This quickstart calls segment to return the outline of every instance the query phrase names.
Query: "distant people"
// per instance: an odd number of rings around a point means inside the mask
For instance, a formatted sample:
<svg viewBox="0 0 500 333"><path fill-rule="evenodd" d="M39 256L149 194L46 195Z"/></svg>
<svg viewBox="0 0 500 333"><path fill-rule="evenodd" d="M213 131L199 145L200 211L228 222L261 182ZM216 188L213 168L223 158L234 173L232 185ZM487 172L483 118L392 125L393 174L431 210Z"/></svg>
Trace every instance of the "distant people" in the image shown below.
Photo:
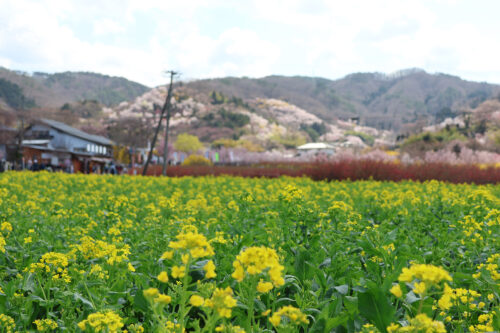
<svg viewBox="0 0 500 333"><path fill-rule="evenodd" d="M64 161L63 168L64 168L64 172L69 173L71 173L70 167L72 164L70 160L71 159L66 158Z"/></svg>
<svg viewBox="0 0 500 333"><path fill-rule="evenodd" d="M5 168L5 161L3 158L0 162L0 173L4 173L2 172L6 171Z"/></svg>
<svg viewBox="0 0 500 333"><path fill-rule="evenodd" d="M28 170L32 170L33 162L31 159L29 159L26 165L26 167Z"/></svg>
<svg viewBox="0 0 500 333"><path fill-rule="evenodd" d="M117 169L114 163L112 162L110 163L109 172L110 174L115 175L117 174Z"/></svg>
<svg viewBox="0 0 500 333"><path fill-rule="evenodd" d="M34 160L30 168L28 169L35 172L42 170L41 169L41 165L39 164L37 159L34 159Z"/></svg>

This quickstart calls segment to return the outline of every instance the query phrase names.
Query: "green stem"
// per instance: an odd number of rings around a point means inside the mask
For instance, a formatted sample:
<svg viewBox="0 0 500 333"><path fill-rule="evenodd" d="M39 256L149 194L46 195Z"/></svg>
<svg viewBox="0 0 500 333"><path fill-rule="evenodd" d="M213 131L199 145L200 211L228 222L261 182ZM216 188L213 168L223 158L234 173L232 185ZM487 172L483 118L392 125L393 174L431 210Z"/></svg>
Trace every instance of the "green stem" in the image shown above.
<svg viewBox="0 0 500 333"><path fill-rule="evenodd" d="M213 312L209 315L209 318L203 331L204 332L213 332L215 331L215 327L214 327L217 322L218 318L219 318L217 314L215 311L211 311Z"/></svg>
<svg viewBox="0 0 500 333"><path fill-rule="evenodd" d="M86 283L84 279L83 283L86 291L94 308L95 309L97 309L94 302L90 292Z"/></svg>
<svg viewBox="0 0 500 333"><path fill-rule="evenodd" d="M252 332L251 328L252 328L253 324L254 314L254 300L256 292L256 287L257 283L256 277L252 277L249 293L247 300L248 311L247 320L246 324L247 332Z"/></svg>
<svg viewBox="0 0 500 333"><path fill-rule="evenodd" d="M187 313L186 310L186 304L188 293L187 294L188 288L189 269L190 265L191 258L189 255L189 258L185 266L186 268L184 277L182 283L183 284L181 297L180 308L179 312L180 316L179 320L181 325L180 330L181 333L184 331L185 327L185 317Z"/></svg>
<svg viewBox="0 0 500 333"><path fill-rule="evenodd" d="M45 300L48 301L47 297L43 288L40 282L38 275L36 275L37 281L41 290Z"/></svg>

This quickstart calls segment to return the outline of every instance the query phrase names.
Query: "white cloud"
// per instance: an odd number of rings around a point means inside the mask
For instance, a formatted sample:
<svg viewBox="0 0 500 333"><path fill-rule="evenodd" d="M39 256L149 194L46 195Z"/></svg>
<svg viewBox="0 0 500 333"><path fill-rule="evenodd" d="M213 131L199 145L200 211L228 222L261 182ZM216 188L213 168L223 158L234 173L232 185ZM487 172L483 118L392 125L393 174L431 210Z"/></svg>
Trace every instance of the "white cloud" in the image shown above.
<svg viewBox="0 0 500 333"><path fill-rule="evenodd" d="M419 1L382 0L378 1L276 0L255 0L242 3L217 0L166 1L162 0L98 0L76 1L52 0L3 0L0 15L0 64L13 69L51 71L82 70L122 76L151 85L162 84L167 80L161 72L168 69L180 70L187 78L223 76L261 76L270 74L303 75L318 75L335 78L357 71L380 71L391 72L402 68L418 66L428 70L446 72L472 79L500 82L500 62L496 59L500 51L500 37L496 32L497 21L492 19L488 30L478 19L453 16L456 10L467 12L468 3L457 0ZM492 12L499 8L496 2L491 2Z"/></svg>
<svg viewBox="0 0 500 333"><path fill-rule="evenodd" d="M122 25L115 21L107 18L106 18L95 21L93 25L93 30L96 35L104 35L122 33L126 31L126 28Z"/></svg>

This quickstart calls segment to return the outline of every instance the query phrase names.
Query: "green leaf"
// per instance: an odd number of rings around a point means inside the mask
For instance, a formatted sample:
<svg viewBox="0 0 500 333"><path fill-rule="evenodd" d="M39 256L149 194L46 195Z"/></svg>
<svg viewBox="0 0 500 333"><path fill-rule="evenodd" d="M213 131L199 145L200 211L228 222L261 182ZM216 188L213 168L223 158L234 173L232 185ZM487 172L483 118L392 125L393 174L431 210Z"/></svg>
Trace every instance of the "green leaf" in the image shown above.
<svg viewBox="0 0 500 333"><path fill-rule="evenodd" d="M80 294L76 292L73 295L74 300L76 301L80 301L86 306L93 310L95 310L94 306L90 301L85 298Z"/></svg>
<svg viewBox="0 0 500 333"><path fill-rule="evenodd" d="M349 317L344 315L345 316L339 316L332 318L330 318L327 320L326 329L328 332L332 330L332 329L341 325L343 325L348 321Z"/></svg>
<svg viewBox="0 0 500 333"><path fill-rule="evenodd" d="M350 314L354 314L358 312L358 297L346 296L344 298L344 305L347 310Z"/></svg>
<svg viewBox="0 0 500 333"><path fill-rule="evenodd" d="M149 307L148 301L147 301L142 292L143 291L138 290L135 295L134 300L134 308L139 310L143 312L147 312Z"/></svg>
<svg viewBox="0 0 500 333"><path fill-rule="evenodd" d="M416 302L421 300L421 298L417 296L412 292L414 291L411 291L406 294L406 298L405 300L408 304L412 304Z"/></svg>
<svg viewBox="0 0 500 333"><path fill-rule="evenodd" d="M348 291L348 286L349 285L345 284L343 285L342 285L334 287L339 293L343 295L347 295Z"/></svg>
<svg viewBox="0 0 500 333"><path fill-rule="evenodd" d="M395 311L395 310L390 304L386 296L380 289L370 288L367 292L358 294L358 307L360 314L374 324L380 331L385 332L387 327L391 324Z"/></svg>

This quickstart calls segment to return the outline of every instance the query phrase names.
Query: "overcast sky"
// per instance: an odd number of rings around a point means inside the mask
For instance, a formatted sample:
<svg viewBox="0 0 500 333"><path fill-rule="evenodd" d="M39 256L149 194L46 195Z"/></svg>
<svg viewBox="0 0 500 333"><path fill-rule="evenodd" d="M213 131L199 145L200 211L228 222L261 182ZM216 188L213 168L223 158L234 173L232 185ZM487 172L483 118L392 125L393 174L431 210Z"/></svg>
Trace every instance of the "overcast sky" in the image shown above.
<svg viewBox="0 0 500 333"><path fill-rule="evenodd" d="M260 77L273 74L317 76L336 79L354 72L378 71L388 73L405 68L418 67L430 72L449 73L470 80L500 83L500 1L435 0L431 1L361 0L338 1L316 0L99 0L71 1L67 0L0 0L0 66L31 72L89 71L124 77L151 86L163 84L168 80L162 71L170 69L181 71L183 79L235 76Z"/></svg>

